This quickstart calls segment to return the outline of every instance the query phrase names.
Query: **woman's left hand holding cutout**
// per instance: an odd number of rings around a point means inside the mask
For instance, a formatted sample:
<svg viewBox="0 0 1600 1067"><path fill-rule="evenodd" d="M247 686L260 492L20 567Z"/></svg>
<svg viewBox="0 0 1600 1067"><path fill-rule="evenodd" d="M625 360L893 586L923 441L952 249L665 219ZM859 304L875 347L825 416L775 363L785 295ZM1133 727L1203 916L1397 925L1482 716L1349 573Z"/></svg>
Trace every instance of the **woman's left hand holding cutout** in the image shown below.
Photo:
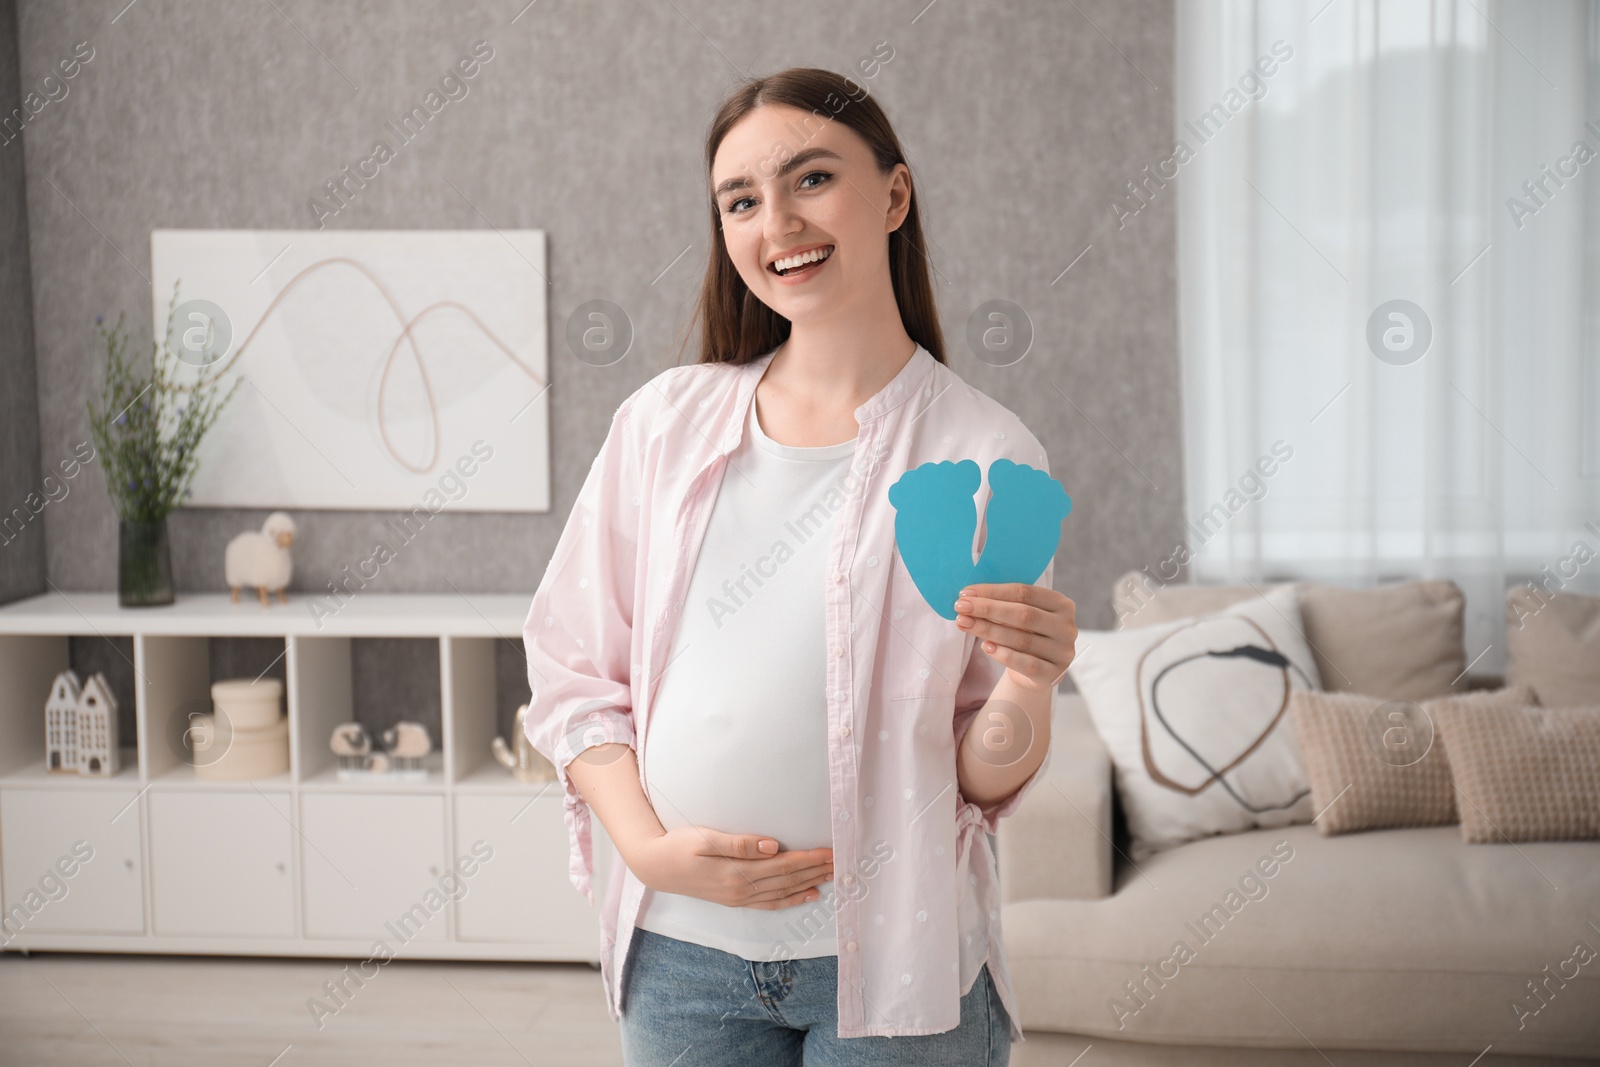
<svg viewBox="0 0 1600 1067"><path fill-rule="evenodd" d="M955 605L958 626L978 636L981 650L1008 668L1009 676L1024 689L1052 688L1059 684L1075 656L1077 632L1074 601L1058 591L1033 584L1014 583L975 584L965 587Z"/></svg>

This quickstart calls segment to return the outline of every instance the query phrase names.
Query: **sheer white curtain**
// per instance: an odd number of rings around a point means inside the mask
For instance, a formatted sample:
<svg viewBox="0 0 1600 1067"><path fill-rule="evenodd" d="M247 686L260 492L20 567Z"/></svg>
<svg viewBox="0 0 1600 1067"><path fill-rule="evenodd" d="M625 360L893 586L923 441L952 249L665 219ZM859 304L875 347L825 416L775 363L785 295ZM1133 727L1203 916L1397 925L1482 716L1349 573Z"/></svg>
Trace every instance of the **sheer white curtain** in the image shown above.
<svg viewBox="0 0 1600 1067"><path fill-rule="evenodd" d="M1530 578L1550 590L1600 591L1600 91L1600 0L1316 1L1178 0L1176 160L1156 169L1178 186L1180 324L1191 579L1210 582L1302 577L1357 585L1410 577L1453 577L1468 594L1466 651L1476 673L1503 670L1505 589Z"/></svg>

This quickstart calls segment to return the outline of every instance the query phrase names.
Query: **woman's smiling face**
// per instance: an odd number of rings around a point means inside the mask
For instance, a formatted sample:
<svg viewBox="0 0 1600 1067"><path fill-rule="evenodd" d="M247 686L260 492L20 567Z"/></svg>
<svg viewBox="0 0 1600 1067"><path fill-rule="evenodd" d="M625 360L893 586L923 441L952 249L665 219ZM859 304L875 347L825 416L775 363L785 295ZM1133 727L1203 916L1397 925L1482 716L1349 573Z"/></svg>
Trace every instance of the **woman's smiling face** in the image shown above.
<svg viewBox="0 0 1600 1067"><path fill-rule="evenodd" d="M879 171L868 144L851 129L832 120L786 105L764 105L747 114L727 132L715 155L712 176L713 195L728 255L746 285L759 300L791 322L825 311L836 311L853 297L888 288L887 235L903 222L910 203L909 170L899 163L886 175Z"/></svg>

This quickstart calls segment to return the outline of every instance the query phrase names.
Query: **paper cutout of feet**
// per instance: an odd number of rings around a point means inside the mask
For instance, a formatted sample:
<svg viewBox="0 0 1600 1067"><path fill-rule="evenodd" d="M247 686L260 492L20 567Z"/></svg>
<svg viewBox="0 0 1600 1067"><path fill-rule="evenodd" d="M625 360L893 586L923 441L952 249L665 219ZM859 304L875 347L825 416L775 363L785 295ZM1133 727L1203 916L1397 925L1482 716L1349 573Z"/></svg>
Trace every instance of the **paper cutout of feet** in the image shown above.
<svg viewBox="0 0 1600 1067"><path fill-rule="evenodd" d="M1062 484L1044 471L1001 458L990 464L988 481L993 494L986 510L986 534L980 558L975 564L970 557L978 522L974 496L981 484L981 469L974 460L931 462L905 472L889 490L889 501L896 509L895 536L900 555L921 595L940 616L953 621L958 617L953 604L963 586L976 583L1035 583L1053 558L1060 539L1061 524L1073 505Z"/></svg>

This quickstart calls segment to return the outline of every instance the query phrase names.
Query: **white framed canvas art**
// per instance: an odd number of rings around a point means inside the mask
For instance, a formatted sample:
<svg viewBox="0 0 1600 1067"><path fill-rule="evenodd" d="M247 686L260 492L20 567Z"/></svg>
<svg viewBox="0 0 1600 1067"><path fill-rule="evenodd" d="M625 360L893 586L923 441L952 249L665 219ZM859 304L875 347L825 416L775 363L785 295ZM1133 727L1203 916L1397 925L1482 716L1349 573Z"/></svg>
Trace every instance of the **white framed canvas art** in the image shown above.
<svg viewBox="0 0 1600 1067"><path fill-rule="evenodd" d="M193 380L221 372L224 391L237 375L243 381L204 440L188 506L302 509L540 512L549 510L549 470L546 240L544 230L393 231L153 230L152 239L153 320L159 344L175 282L180 282L173 344L181 376Z"/></svg>

